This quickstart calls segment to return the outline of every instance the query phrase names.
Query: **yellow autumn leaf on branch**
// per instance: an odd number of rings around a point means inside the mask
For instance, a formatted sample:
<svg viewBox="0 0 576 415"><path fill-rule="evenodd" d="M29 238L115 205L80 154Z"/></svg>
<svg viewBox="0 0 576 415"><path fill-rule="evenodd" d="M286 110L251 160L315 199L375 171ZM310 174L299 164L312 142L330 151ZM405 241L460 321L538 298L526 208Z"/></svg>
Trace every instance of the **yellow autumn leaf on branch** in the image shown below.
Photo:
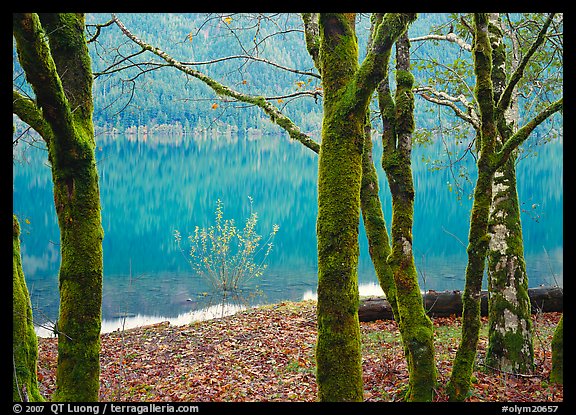
<svg viewBox="0 0 576 415"><path fill-rule="evenodd" d="M223 21L228 24L230 24L231 23L233 19L229 16L227 16L223 18Z"/></svg>
<svg viewBox="0 0 576 415"><path fill-rule="evenodd" d="M213 103L211 106L212 109L217 109L219 105L217 103Z"/></svg>

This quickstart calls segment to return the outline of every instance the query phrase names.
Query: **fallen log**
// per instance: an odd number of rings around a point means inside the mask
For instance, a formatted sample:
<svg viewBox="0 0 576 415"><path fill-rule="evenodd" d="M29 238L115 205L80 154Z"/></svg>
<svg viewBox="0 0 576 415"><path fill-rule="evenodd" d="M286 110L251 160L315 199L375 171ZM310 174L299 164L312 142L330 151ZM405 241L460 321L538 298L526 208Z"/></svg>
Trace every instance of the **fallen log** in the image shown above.
<svg viewBox="0 0 576 415"><path fill-rule="evenodd" d="M438 292L430 290L423 293L425 308L429 316L434 317L446 317L454 315L461 316L462 312L462 291L444 291ZM538 287L528 289L528 293L531 303L532 314L539 312L563 312L563 289L559 287ZM359 320L365 322L377 320L385 320L393 319L393 315L391 307L387 300L381 296L370 296L360 298L359 313ZM488 291L481 291L481 316L488 316Z"/></svg>

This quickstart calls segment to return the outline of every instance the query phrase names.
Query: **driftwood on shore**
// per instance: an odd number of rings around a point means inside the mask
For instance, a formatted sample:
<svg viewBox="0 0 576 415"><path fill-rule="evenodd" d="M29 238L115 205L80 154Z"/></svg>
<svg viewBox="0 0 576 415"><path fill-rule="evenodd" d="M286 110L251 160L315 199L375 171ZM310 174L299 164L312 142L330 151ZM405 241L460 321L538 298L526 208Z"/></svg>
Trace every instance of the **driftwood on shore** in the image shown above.
<svg viewBox="0 0 576 415"><path fill-rule="evenodd" d="M431 290L423 293L425 308L429 316L434 317L447 317L452 315L461 316L462 310L462 291L446 291L438 292ZM558 287L540 287L536 288L530 288L528 292L531 303L532 313L540 312L562 312L563 308L563 289ZM389 302L383 297L379 296L361 297L359 309L359 320L365 322L369 321L393 319L393 314ZM488 315L488 291L482 291L481 300L481 315L484 316Z"/></svg>

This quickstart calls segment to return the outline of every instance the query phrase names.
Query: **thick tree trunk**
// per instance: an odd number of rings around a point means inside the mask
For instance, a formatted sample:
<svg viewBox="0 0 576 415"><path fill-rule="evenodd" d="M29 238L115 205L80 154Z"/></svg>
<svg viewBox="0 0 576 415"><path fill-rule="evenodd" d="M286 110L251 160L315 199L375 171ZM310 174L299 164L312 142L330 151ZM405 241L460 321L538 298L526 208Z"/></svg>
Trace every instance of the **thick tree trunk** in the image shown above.
<svg viewBox="0 0 576 415"><path fill-rule="evenodd" d="M488 367L515 373L530 374L534 367L532 332L532 324L528 294L528 278L524 259L522 231L518 198L516 186L515 153L509 159L494 175L493 194L489 226L490 241L488 249L488 288L490 292L489 340L487 358ZM498 13L491 13L489 17L490 23L488 27L492 47L494 103L495 108L506 87L506 52ZM512 94L508 105L497 109L496 116L498 131L496 145L499 149L513 134L519 120L518 115L517 101ZM519 58L511 56L511 73L519 67Z"/></svg>
<svg viewBox="0 0 576 415"><path fill-rule="evenodd" d="M415 18L415 14L387 14L375 32L374 44L359 68L358 63L358 49L355 31L355 15L325 13L319 15L319 31L320 37L318 59L324 91L324 112L322 130L322 141L319 156L317 238L318 246L318 299L317 310L318 338L316 348L318 398L322 401L363 401L362 363L358 314L358 292L357 267L359 250L358 245L358 234L365 119L370 98L378 84L387 72L387 66L393 44Z"/></svg>
<svg viewBox="0 0 576 415"><path fill-rule="evenodd" d="M524 261L522 233L518 200L516 189L516 177L513 157L495 175L493 185L493 201L489 228L491 237L489 245L488 264L488 288L490 292L489 311L489 341L486 364L490 367L509 372L527 374L532 372L534 364L531 311L528 289L528 278Z"/></svg>
<svg viewBox="0 0 576 415"><path fill-rule="evenodd" d="M321 14L320 29L321 38L320 55L322 59L323 77L325 96L321 146L319 156L317 237L318 241L318 299L317 312L318 334L316 349L318 395L319 401L363 401L363 389L358 303L357 265L359 252L358 241L358 232L362 168L363 122L359 123L348 111L347 104L342 96L347 82L357 69L357 47L354 26L354 17L348 18L342 15Z"/></svg>
<svg viewBox="0 0 576 415"><path fill-rule="evenodd" d="M13 214L13 312L12 337L13 347L13 401L22 402L34 402L45 401L38 390L37 371L37 362L38 350L37 339L34 328L31 303L21 263L20 243L19 239L20 229L17 218Z"/></svg>
<svg viewBox="0 0 576 415"><path fill-rule="evenodd" d="M552 367L550 375L550 382L556 383L563 384L563 316L562 316L555 331L552 342Z"/></svg>
<svg viewBox="0 0 576 415"><path fill-rule="evenodd" d="M462 291L446 291L438 292L430 290L423 294L425 311L431 317L448 317L453 316L460 317L462 314ZM558 287L540 287L528 289L528 294L531 306L531 314L543 312L563 312L563 289ZM359 316L361 322L396 319L390 304L386 298L378 296L360 297ZM488 316L488 291L481 291L480 306L481 316Z"/></svg>
<svg viewBox="0 0 576 415"><path fill-rule="evenodd" d="M14 32L20 61L37 99L36 113L41 112L50 130L48 134L41 134L47 143L54 187L54 201L60 229L61 263L59 276L60 308L58 323L58 359L56 389L53 399L59 401L97 401L99 396L99 363L103 267L102 246L103 232L101 224L98 178L94 154L95 144L92 120L92 78L91 63L84 35L84 16L80 14L42 14L39 19L36 14L14 14Z"/></svg>

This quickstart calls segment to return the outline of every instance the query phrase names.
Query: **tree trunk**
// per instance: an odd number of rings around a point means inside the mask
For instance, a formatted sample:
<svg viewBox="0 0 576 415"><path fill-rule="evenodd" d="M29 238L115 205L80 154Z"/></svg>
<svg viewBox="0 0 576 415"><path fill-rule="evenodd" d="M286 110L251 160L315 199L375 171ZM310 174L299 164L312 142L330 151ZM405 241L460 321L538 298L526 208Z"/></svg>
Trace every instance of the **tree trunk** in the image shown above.
<svg viewBox="0 0 576 415"><path fill-rule="evenodd" d="M553 337L552 344L552 367L550 375L550 381L554 383L563 384L563 315L558 324Z"/></svg>
<svg viewBox="0 0 576 415"><path fill-rule="evenodd" d="M363 401L363 386L359 322L357 312L358 300L357 266L359 253L358 234L363 134L362 127L344 105L343 90L357 68L358 51L354 29L354 17L320 14L320 33L321 37L320 54L322 62L325 97L321 147L319 155L317 236L318 240L318 295L317 312L318 334L316 349L318 395L319 401Z"/></svg>
<svg viewBox="0 0 576 415"><path fill-rule="evenodd" d="M487 31L488 22L486 14L475 14L474 18L475 28L475 36L473 49L474 55L474 69L476 76L476 85L475 94L479 105L481 117L481 131L477 137L479 141L480 155L477 162L478 172L470 221L469 244L467 248L468 260L465 278L465 286L463 298L462 336L454 361L450 380L447 387L448 394L451 401L463 401L467 396L470 388L472 372L474 368L480 327L480 298L483 275L488 246L488 223L492 194L492 183L494 171L493 163L491 159L493 155L496 135L496 126L494 120L493 96L491 76L492 65L491 56L491 49Z"/></svg>
<svg viewBox="0 0 576 415"><path fill-rule="evenodd" d="M359 297L357 275L358 249L358 234L365 119L370 98L386 72L391 49L395 41L415 18L415 14L386 14L375 33L374 44L359 68L358 63L358 49L355 31L355 14L326 14L319 15L319 31L320 37L318 59L324 92L324 112L322 130L322 141L319 156L317 238L318 248L318 301L317 308L318 338L316 348L318 398L322 401L363 401L362 363L358 311Z"/></svg>
<svg viewBox="0 0 576 415"><path fill-rule="evenodd" d="M493 56L492 45L489 38L490 28L489 19L486 13L475 13L474 18L474 42L473 51L476 80L475 95L480 114L480 130L477 137L479 156L477 160L478 174L471 215L465 288L463 299L463 312L462 337L454 362L448 389L449 400L463 401L468 394L475 361L480 323L480 294L484 268L490 237L488 233L488 225L493 189L492 185L495 172L506 164L514 152L529 136L534 129L551 115L563 108L563 97L551 104L526 123L496 149L498 138L505 139L505 135L499 137L498 133L507 129L503 124L504 115L510 104L510 98L515 87L523 75L523 71L536 50L544 41L546 32L555 14L550 14L534 42L524 57L518 68L511 77L501 93L494 85L501 76L502 66L496 58L502 50L495 50L494 58L499 66L493 67ZM496 240L492 242L494 247L500 243ZM493 99L497 93L498 100Z"/></svg>
<svg viewBox="0 0 576 415"><path fill-rule="evenodd" d="M38 350L37 339L34 328L31 303L21 263L20 243L19 239L20 229L17 218L13 214L13 319L12 332L13 352L13 401L20 402L39 402L44 400L39 391L37 377L37 362Z"/></svg>
<svg viewBox="0 0 576 415"><path fill-rule="evenodd" d="M489 343L487 351L487 366L509 372L527 374L532 373L534 362L531 310L528 288L528 280L524 259L522 233L515 176L514 157L495 174L493 186L493 198L490 225L490 237L488 260L488 288L490 292L489 311Z"/></svg>
<svg viewBox="0 0 576 415"><path fill-rule="evenodd" d="M487 356L487 365L498 370L529 375L533 371L534 361L532 333L532 323L528 293L528 279L524 258L522 232L516 182L515 153L509 159L495 174L493 184L493 196L489 226L490 241L488 249L488 288L490 292L489 340ZM506 52L498 13L490 13L489 35L492 47L494 102L495 108L506 86ZM509 105L497 109L496 117L498 128L496 146L500 148L513 134L518 122L517 100L511 97ZM518 68L519 64L518 58L513 57L510 63L512 72Z"/></svg>
<svg viewBox="0 0 576 415"><path fill-rule="evenodd" d="M20 62L35 93L37 102L36 112L41 112L50 129L50 134L42 136L47 142L54 186L54 201L60 229L61 263L59 275L60 305L58 324L58 359L56 389L53 399L59 401L97 401L99 396L99 363L103 264L102 247L103 232L101 224L99 189L94 150L95 144L92 120L92 78L91 63L84 35L84 16L80 14L41 14L40 19L34 14L14 14L14 31Z"/></svg>
<svg viewBox="0 0 576 415"><path fill-rule="evenodd" d="M424 309L415 266L412 248L412 236L414 201L414 190L411 166L411 145L414 122L413 110L414 102L412 91L414 79L410 71L409 39L405 33L396 43L396 57L397 63L395 100L389 96L389 88L384 87L380 91L385 130L383 135L384 147L382 165L386 173L392 197L392 252L388 260L394 279L399 319L399 327L406 350L409 370L409 387L406 397L407 401L432 401L437 374L435 365L433 339L433 326Z"/></svg>
<svg viewBox="0 0 576 415"><path fill-rule="evenodd" d="M396 319L399 319L398 309L396 297L396 289L392 270L387 260L391 252L390 243L387 230L379 194L379 188L378 179L372 156L372 149L371 128L368 120L365 128L364 147L362 161L363 165L362 172L362 184L360 197L361 203L361 211L368 242L370 257L374 267L379 284L383 291L393 312Z"/></svg>

